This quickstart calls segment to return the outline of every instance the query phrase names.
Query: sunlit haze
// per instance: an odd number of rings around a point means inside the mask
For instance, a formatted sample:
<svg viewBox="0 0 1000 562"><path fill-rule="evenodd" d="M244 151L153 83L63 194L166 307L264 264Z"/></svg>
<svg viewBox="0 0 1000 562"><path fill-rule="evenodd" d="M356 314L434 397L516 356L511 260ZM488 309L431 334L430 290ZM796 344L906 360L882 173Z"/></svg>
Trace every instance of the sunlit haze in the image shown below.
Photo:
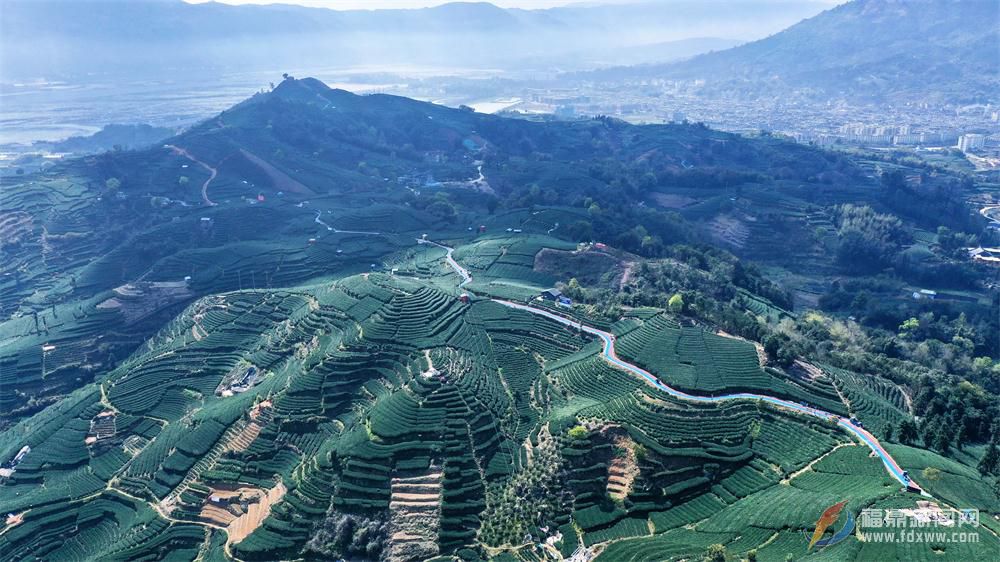
<svg viewBox="0 0 1000 562"><path fill-rule="evenodd" d="M214 1L222 3L235 5L248 4L290 4L339 10L413 9L437 6L451 2L436 0L183 0L189 3L204 3ZM544 9L563 6L604 5L650 3L669 3L670 0L615 0L584 1L573 0L493 0L488 3L504 8L537 9ZM843 3L844 0L818 0L818 3L833 5Z"/></svg>
<svg viewBox="0 0 1000 562"><path fill-rule="evenodd" d="M338 10L348 10L365 9L369 10L384 9L414 9L437 6L448 2L429 0L287 0L283 1L265 0L221 0L221 3L232 4L293 4L310 7L328 8ZM503 8L544 9L578 3L571 0L497 0L490 3ZM190 3L204 3L214 0L184 0ZM613 0L601 3L607 4L622 3L622 0Z"/></svg>

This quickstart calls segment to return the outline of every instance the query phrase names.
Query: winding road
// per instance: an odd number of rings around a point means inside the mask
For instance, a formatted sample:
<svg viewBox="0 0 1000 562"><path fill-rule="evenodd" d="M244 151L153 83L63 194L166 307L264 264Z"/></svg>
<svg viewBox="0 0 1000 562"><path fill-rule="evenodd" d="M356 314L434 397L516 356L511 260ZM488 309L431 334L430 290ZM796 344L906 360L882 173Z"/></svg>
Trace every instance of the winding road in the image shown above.
<svg viewBox="0 0 1000 562"><path fill-rule="evenodd" d="M417 239L418 244L428 244L439 247L446 250L446 261L459 275L463 280L457 285L461 288L473 280L470 273L456 261L453 257L454 248L449 247L445 245L425 239Z"/></svg>
<svg viewBox="0 0 1000 562"><path fill-rule="evenodd" d="M1000 224L1000 219L995 218L989 214L990 212L996 209L1000 209L1000 205L988 205L983 207L979 211L979 213L990 222L996 224Z"/></svg>
<svg viewBox="0 0 1000 562"><path fill-rule="evenodd" d="M370 231L363 231L341 230L333 227L321 219L322 211L317 210L314 222L323 226L329 231L336 233L345 234L370 235L380 235L383 233Z"/></svg>
<svg viewBox="0 0 1000 562"><path fill-rule="evenodd" d="M766 395L751 393L738 393L715 396L703 396L693 395L673 388L665 384L648 371L619 358L615 349L615 337L612 333L595 328L558 314L519 303L493 298L493 301L511 308L543 316L567 326L574 327L599 338L603 341L602 357L613 366L640 376L657 388L678 399L702 403L713 403L731 400L760 400L802 414L833 422L853 436L859 439L879 457L887 471L903 485L916 490L925 496L930 496L911 479L880 443L876 437L862 427L841 416L803 404ZM420 243L429 243L447 250L446 261L464 280L460 286L467 284L471 279L469 272L452 258L453 248L426 239Z"/></svg>
<svg viewBox="0 0 1000 562"><path fill-rule="evenodd" d="M208 206L216 206L217 204L209 199L208 194L208 187L210 183L217 175L217 169L196 158L185 149L172 145L168 144L164 147L172 149L176 154L180 155L205 168L210 172L210 176L203 184L201 188L201 195L204 203Z"/></svg>

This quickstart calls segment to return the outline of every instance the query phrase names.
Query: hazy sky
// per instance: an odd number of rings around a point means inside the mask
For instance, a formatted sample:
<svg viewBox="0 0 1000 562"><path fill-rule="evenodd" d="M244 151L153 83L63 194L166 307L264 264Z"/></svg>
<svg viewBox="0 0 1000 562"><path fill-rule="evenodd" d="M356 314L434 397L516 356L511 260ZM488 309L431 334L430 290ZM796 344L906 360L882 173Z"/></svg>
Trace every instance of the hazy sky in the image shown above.
<svg viewBox="0 0 1000 562"><path fill-rule="evenodd" d="M365 9L392 9L419 8L440 5L454 0L214 0L230 4L274 4L279 3L328 8L342 10ZM650 2L656 0L463 0L467 1L488 1L496 6L507 8L542 9L573 4L605 4ZM847 0L814 0L822 3L834 5L842 3ZM212 0L184 0L190 3L200 3Z"/></svg>
<svg viewBox="0 0 1000 562"><path fill-rule="evenodd" d="M419 8L440 5L448 2L441 0L215 0L230 4L274 4L278 3L293 4L315 7L322 7L343 10L360 9ZM490 0L490 3L507 8L543 9L580 2L577 0ZM200 3L211 0L185 0L192 3ZM612 1L599 3L613 3L617 0Z"/></svg>

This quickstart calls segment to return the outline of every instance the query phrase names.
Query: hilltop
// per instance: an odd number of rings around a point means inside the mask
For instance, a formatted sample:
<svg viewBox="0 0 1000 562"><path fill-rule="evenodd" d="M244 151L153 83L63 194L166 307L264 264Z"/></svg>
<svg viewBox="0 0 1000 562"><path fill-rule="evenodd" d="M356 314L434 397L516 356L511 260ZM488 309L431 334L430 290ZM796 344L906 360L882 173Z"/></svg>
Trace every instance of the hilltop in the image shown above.
<svg viewBox="0 0 1000 562"><path fill-rule="evenodd" d="M597 72L602 79L625 76L674 79L705 80L704 95L723 96L732 91L750 97L801 95L811 99L846 99L858 101L953 103L996 103L1000 65L995 46L1000 42L1000 6L990 0L853 0L809 18L767 38L722 51L704 54L678 63Z"/></svg>

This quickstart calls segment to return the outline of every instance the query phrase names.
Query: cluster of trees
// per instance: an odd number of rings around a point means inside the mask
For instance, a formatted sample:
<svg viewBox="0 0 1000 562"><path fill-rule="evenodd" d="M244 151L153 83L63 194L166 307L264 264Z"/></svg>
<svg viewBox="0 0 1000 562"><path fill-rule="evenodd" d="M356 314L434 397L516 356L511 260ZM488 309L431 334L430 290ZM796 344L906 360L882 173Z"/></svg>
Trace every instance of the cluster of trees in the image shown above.
<svg viewBox="0 0 1000 562"><path fill-rule="evenodd" d="M1000 319L996 314L1000 299L996 295L991 305L953 300L910 299L901 284L888 279L853 279L834 283L832 290L821 298L819 304L825 310L853 317L868 328L869 338L863 343L866 350L883 354L889 357L916 362L929 368L962 376L993 392L1000 392L1000 367L995 366L990 358L1000 355Z"/></svg>
<svg viewBox="0 0 1000 562"><path fill-rule="evenodd" d="M707 169L675 170L645 177L644 185L672 187L695 188L709 190L727 189L750 183L762 183L768 179L762 175L757 173L735 171L728 169L709 168Z"/></svg>
<svg viewBox="0 0 1000 562"><path fill-rule="evenodd" d="M512 189L502 200L506 208L531 208L538 205L568 204L586 210L586 216L560 227L558 234L576 241L586 241L599 240L625 250L647 257L663 257L668 245L693 240L695 236L695 229L677 213L635 204L640 197L637 181L626 170L625 175L612 180L607 186L597 183L575 185L570 192L550 186L543 188L536 184L530 184ZM616 165L608 163L608 167L617 169ZM603 177L604 172L591 171Z"/></svg>
<svg viewBox="0 0 1000 562"><path fill-rule="evenodd" d="M938 380L926 375L919 378L915 386L915 396L913 403L915 418L902 420L894 427L887 424L882 430L883 438L909 445L919 445L948 455L954 449L963 450L969 443L988 443L978 465L979 471L985 475L1000 476L1000 424L996 421L1000 416L1000 407L996 395L988 393L965 380L956 384L943 384Z"/></svg>
<svg viewBox="0 0 1000 562"><path fill-rule="evenodd" d="M1000 379L1000 369L995 370L991 359L985 358L976 361L980 369L989 369L990 386L985 387L925 366L913 360L891 356L886 351L891 349L891 339L872 334L855 322L838 320L812 311L795 320L785 319L776 326L765 327L764 346L778 364L785 364L799 356L805 356L860 373L877 373L909 388L913 397L913 413L916 420L906 419L896 427L881 427L884 437L908 444L919 444L946 454L967 444L987 443L1000 439L1000 426L994 423L1000 416L1000 400L996 393L996 381Z"/></svg>
<svg viewBox="0 0 1000 562"><path fill-rule="evenodd" d="M834 216L838 229L838 244L836 252L836 260L844 270L853 273L871 273L889 266L909 237L899 219L893 215L877 213L871 206L846 204L834 207Z"/></svg>
<svg viewBox="0 0 1000 562"><path fill-rule="evenodd" d="M371 518L337 512L331 507L325 518L319 522L313 530L312 538L306 544L306 552L329 560L359 558L373 560L380 559L387 542L388 522L379 516Z"/></svg>
<svg viewBox="0 0 1000 562"><path fill-rule="evenodd" d="M778 332L767 334L762 341L765 351L771 363L784 367L790 367L794 362L803 352L802 346L798 345L787 333Z"/></svg>
<svg viewBox="0 0 1000 562"><path fill-rule="evenodd" d="M950 257L958 259L966 259L966 248L979 246L979 235L955 231L943 225L938 227L937 232L937 242L943 253Z"/></svg>
<svg viewBox="0 0 1000 562"><path fill-rule="evenodd" d="M643 204L655 190L666 188L688 188L712 191L731 189L738 190L744 185L769 183L776 177L816 182L835 177L851 178L859 174L857 167L846 158L773 139L751 141L737 136L711 132L697 125L633 130L627 125L608 118L571 125L555 123L541 134L526 135L524 131L490 131L494 136L503 132L530 144L532 151L518 151L516 143L504 145L505 153L492 154L487 159L491 180L506 207L515 208L568 203L586 210L587 216L562 227L558 234L580 241L599 240L645 257L665 257L669 245L696 241L696 228L677 213ZM585 162L585 174L577 175L575 170L554 172L549 161ZM676 150L667 151L655 147L680 145Z"/></svg>
<svg viewBox="0 0 1000 562"><path fill-rule="evenodd" d="M979 471L985 475L989 475L1000 476L1000 446L1000 432L995 431L994 436L986 450L978 465Z"/></svg>
<svg viewBox="0 0 1000 562"><path fill-rule="evenodd" d="M975 264L969 261L966 256L956 256L964 253L965 249L949 252L952 256L942 256L921 247L914 246L898 254L892 262L893 271L900 278L920 285L940 288L973 289L977 287L981 278L981 273Z"/></svg>
<svg viewBox="0 0 1000 562"><path fill-rule="evenodd" d="M980 275L973 264L969 263L964 248L979 245L980 235L963 231L957 231L943 225L937 227L937 243L933 250L919 246L910 247L904 251L902 247L912 241L901 220L895 215L876 212L871 206L846 204L835 207L834 217L838 227L836 255L837 262L845 272L858 275L869 274L891 269L899 278L926 285L940 287L971 288L977 285Z"/></svg>
<svg viewBox="0 0 1000 562"><path fill-rule="evenodd" d="M577 280L571 279L563 291L576 302L589 304L598 315L614 319L620 316L622 307L653 306L679 312L684 312L719 326L731 333L759 341L768 335L766 324L747 311L741 300L740 289L749 291L768 300L777 306L790 310L792 306L792 298L789 293L764 277L756 266L744 264L728 252L714 247L679 244L663 248L663 259L642 261L634 268L629 282L622 287L581 287Z"/></svg>
<svg viewBox="0 0 1000 562"><path fill-rule="evenodd" d="M559 442L564 438L557 435L554 439L542 440L534 447L531 465L516 470L509 480L490 484L487 490L486 508L481 518L480 540L484 543L493 546L522 544L527 534L537 540L544 535L540 527L555 527L564 522L573 504L573 494L567 485L564 460L559 451ZM569 431L568 440L588 440L588 432L584 427L578 426Z"/></svg>
<svg viewBox="0 0 1000 562"><path fill-rule="evenodd" d="M404 198L404 202L416 209L421 210L433 216L434 219L448 223L452 223L457 219L459 212L455 205L451 200L448 194L442 191L439 191L433 194L425 194L415 195L408 193Z"/></svg>
<svg viewBox="0 0 1000 562"><path fill-rule="evenodd" d="M909 182L901 168L884 172L881 176L881 184L880 201L895 213L908 218L925 228L930 229L942 225L953 230L978 234L983 232L983 222L969 207L966 200L966 194L975 188L975 181L969 176L958 177L942 169L931 166L925 163L907 161L906 165L917 168L919 172L915 182ZM890 157L889 161L899 161Z"/></svg>

